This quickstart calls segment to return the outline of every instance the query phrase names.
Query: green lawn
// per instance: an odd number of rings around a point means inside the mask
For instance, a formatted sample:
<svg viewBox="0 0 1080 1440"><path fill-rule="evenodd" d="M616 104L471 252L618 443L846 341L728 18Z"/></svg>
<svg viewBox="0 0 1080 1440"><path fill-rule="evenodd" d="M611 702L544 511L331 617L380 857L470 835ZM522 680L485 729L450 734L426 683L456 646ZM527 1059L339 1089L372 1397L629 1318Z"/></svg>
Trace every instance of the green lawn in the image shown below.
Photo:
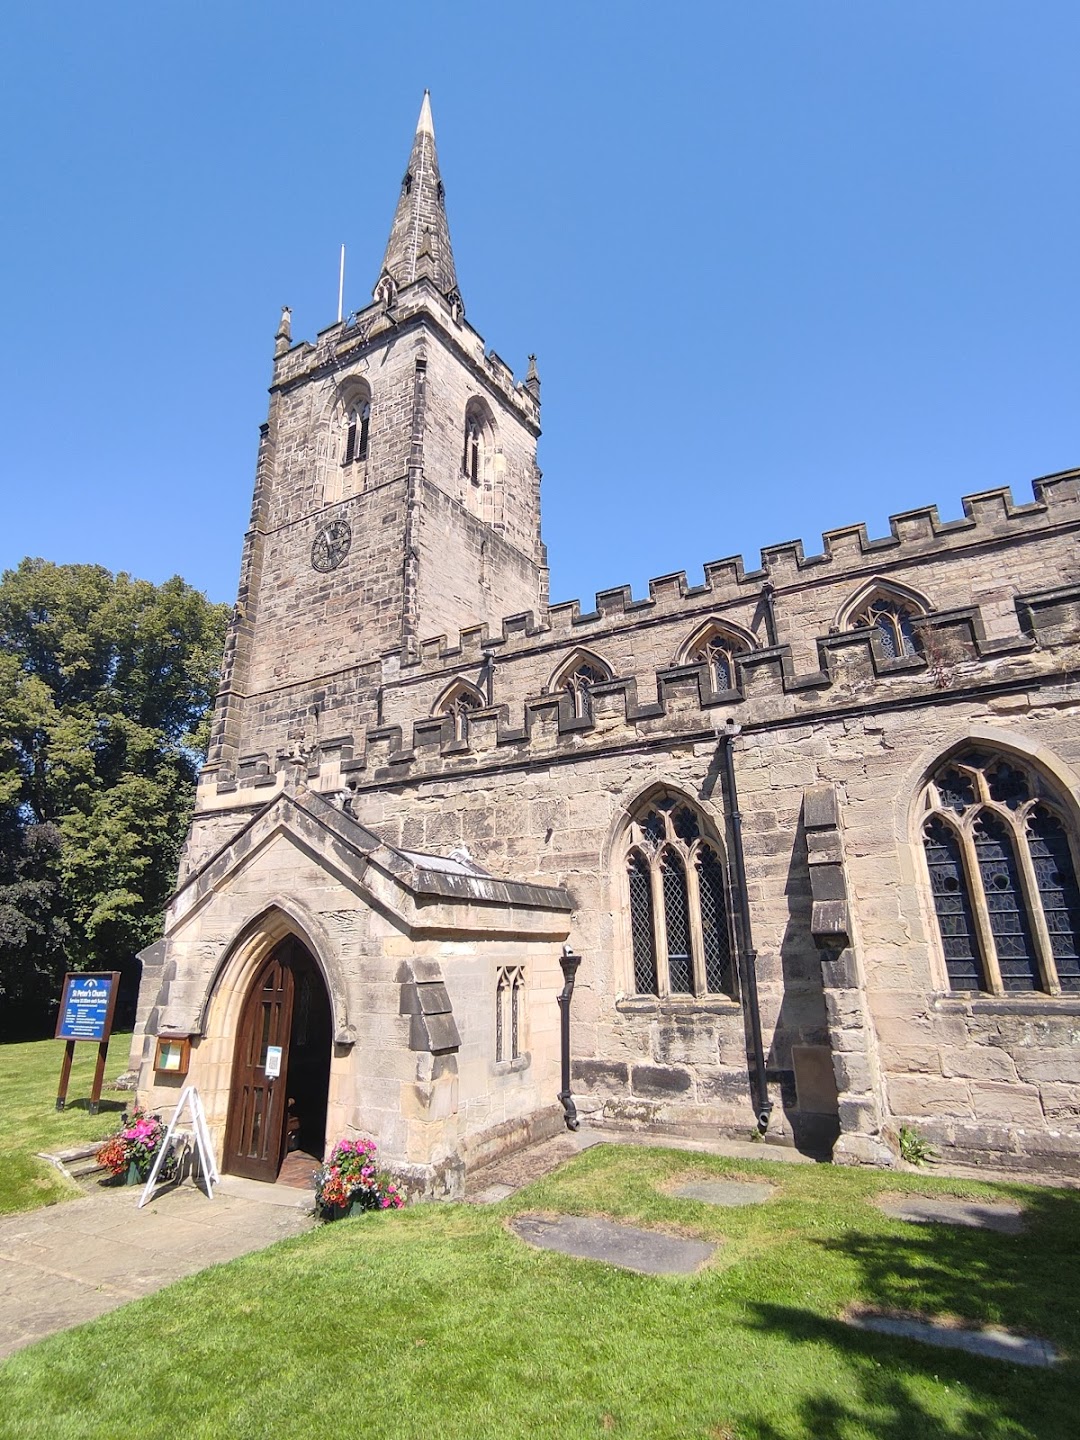
<svg viewBox="0 0 1080 1440"><path fill-rule="evenodd" d="M110 1045L99 1113L93 1117L87 1112L98 1046L78 1042L68 1090L67 1108L62 1113L54 1109L65 1043L57 1041L0 1044L0 1213L25 1210L79 1194L55 1168L35 1158L37 1152L51 1152L106 1136L118 1127L120 1113L133 1098L111 1089L108 1083L126 1068L131 1036L127 1033L114 1035Z"/></svg>
<svg viewBox="0 0 1080 1440"><path fill-rule="evenodd" d="M584 1153L556 1174L496 1207L434 1205L342 1221L201 1275L15 1356L0 1368L0 1434L26 1440L102 1440L118 1436L250 1439L314 1436L514 1440L518 1437L638 1437L661 1440L1073 1440L1080 1429L1080 1364L1070 1359L1053 1371L1031 1370L850 1330L837 1318L852 1301L1007 1325L1047 1337L1071 1355L1080 1355L1080 1193L968 1184L915 1175L728 1161L666 1150L605 1146ZM649 1278L529 1248L507 1231L507 1217L520 1210L602 1214L723 1242L712 1266L692 1278ZM901 1190L1019 1198L1028 1208L1028 1229L1019 1236L889 1221L869 1203L876 1191ZM663 1193L676 1176L767 1175L779 1189L767 1205L723 1211Z"/></svg>

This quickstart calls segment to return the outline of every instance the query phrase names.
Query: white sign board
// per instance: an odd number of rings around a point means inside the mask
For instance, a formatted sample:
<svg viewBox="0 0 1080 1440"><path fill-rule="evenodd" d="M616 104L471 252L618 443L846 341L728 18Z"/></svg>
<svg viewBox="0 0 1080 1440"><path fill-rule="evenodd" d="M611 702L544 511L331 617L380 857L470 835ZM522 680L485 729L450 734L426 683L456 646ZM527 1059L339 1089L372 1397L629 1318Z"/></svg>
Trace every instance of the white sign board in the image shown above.
<svg viewBox="0 0 1080 1440"><path fill-rule="evenodd" d="M264 1070L267 1079L274 1079L280 1077L283 1052L283 1046L267 1046Z"/></svg>

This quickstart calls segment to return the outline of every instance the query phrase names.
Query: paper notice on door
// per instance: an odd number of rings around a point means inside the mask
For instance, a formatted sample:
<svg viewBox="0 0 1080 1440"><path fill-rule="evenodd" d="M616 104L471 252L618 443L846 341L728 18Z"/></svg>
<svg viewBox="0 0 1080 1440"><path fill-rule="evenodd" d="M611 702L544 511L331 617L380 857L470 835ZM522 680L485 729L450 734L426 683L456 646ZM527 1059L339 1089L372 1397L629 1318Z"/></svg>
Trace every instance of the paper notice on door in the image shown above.
<svg viewBox="0 0 1080 1440"><path fill-rule="evenodd" d="M264 1069L267 1080L280 1077L282 1063L283 1047L279 1046L267 1046Z"/></svg>

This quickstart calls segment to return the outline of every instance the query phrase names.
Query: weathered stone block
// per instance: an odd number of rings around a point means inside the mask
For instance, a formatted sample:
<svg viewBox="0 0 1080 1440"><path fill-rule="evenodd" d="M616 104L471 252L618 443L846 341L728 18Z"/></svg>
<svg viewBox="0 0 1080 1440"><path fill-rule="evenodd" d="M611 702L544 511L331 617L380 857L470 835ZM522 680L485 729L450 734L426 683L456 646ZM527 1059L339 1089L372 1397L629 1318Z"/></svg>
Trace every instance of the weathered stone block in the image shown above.
<svg viewBox="0 0 1080 1440"><path fill-rule="evenodd" d="M631 1085L633 1093L638 1096L665 1099L673 1095L684 1094L691 1090L693 1082L692 1076L688 1070L680 1068L655 1065L634 1065L631 1071Z"/></svg>

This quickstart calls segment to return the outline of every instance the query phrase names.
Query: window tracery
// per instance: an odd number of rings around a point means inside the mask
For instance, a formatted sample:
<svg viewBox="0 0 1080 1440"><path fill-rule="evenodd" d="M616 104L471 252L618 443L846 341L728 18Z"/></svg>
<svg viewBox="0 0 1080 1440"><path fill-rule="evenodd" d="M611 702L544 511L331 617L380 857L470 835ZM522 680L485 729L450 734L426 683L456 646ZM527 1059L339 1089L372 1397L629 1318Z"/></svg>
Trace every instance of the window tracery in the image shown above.
<svg viewBox="0 0 1080 1440"><path fill-rule="evenodd" d="M1080 903L1075 846L1060 798L1039 772L1010 759L973 748L941 765L931 778L924 801L923 845L949 985L955 991L1007 994L1023 992L1080 993Z"/></svg>
<svg viewBox="0 0 1080 1440"><path fill-rule="evenodd" d="M685 798L665 792L648 800L634 815L629 828L625 853L634 992L641 995L672 996L735 995L735 967L725 868L717 845L708 835L703 817Z"/></svg>
<svg viewBox="0 0 1080 1440"><path fill-rule="evenodd" d="M346 441L343 463L347 465L368 459L371 408L370 399L361 397L348 409L346 420Z"/></svg>
<svg viewBox="0 0 1080 1440"><path fill-rule="evenodd" d="M735 689L738 677L737 665L739 656L747 653L750 647L746 642L720 625L710 627L689 646L685 653L684 663L707 666L711 688L715 691L721 692Z"/></svg>
<svg viewBox="0 0 1080 1440"><path fill-rule="evenodd" d="M474 711L484 708L486 702L477 690L465 684L456 684L440 701L435 711L436 715L448 717L452 720L453 738L455 742L467 744L469 739L470 716Z"/></svg>
<svg viewBox="0 0 1080 1440"><path fill-rule="evenodd" d="M523 1053L524 1019L524 970L522 966L505 966L498 969L496 981L495 1030L495 1063L501 1063L518 1059Z"/></svg>
<svg viewBox="0 0 1080 1440"><path fill-rule="evenodd" d="M594 686L609 679L610 675L596 664L589 661L584 661L563 675L559 688L569 695L573 716L578 719L592 720L593 716L593 706L592 691Z"/></svg>
<svg viewBox="0 0 1080 1440"><path fill-rule="evenodd" d="M883 655L891 659L914 655L919 652L913 623L922 616L922 610L910 602L879 590L850 617L849 627L853 629L870 629L874 631Z"/></svg>

